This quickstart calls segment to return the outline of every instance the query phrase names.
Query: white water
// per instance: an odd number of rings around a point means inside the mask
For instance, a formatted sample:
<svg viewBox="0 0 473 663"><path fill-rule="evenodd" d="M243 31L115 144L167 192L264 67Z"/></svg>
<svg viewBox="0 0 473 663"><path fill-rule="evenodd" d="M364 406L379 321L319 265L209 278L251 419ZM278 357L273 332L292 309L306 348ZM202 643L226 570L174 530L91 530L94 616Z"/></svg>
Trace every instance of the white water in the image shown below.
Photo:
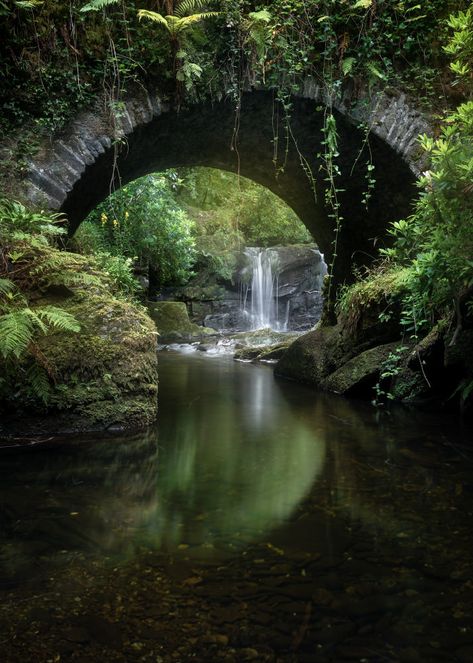
<svg viewBox="0 0 473 663"><path fill-rule="evenodd" d="M251 274L251 286L244 289L243 294L242 308L249 317L252 331L264 328L269 328L279 331L285 331L287 324L287 319L281 325L278 319L278 305L277 301L278 287L278 257L276 252L270 249L263 249L251 247L244 250L250 264ZM250 306L248 309L248 290L251 294Z"/></svg>

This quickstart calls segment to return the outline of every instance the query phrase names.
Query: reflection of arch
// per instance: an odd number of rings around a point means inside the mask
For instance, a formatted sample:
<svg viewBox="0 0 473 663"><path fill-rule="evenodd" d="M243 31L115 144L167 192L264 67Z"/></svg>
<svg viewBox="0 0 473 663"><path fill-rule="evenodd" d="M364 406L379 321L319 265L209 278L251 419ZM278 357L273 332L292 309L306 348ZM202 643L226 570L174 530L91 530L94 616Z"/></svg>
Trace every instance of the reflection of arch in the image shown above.
<svg viewBox="0 0 473 663"><path fill-rule="evenodd" d="M273 161L274 139L274 115L273 94L262 91L246 93L243 98L238 139L238 154L230 148L235 124L234 105L228 102L197 106L178 115L164 110L156 100L144 95L141 100L130 101L124 107L113 130L98 118L86 113L30 167L27 196L32 200L67 213L73 231L91 209L107 196L111 189L145 174L174 167L204 165L236 172L239 163L241 174L271 189L291 206L314 235L324 253L330 256L334 224L324 207L323 178L317 156L321 151L323 113L314 101L319 92L306 86L308 98L294 97L292 101L291 128L299 150L290 142L284 171L276 179ZM339 162L343 176L340 184L345 190L340 196L345 220L338 261L344 277L352 255L360 261L373 250L372 238L384 236L387 222L407 214L412 193L413 174L420 166L413 161L416 134L427 127L421 117L408 109L401 96L390 104L382 97L375 107L368 107L365 112L351 113L341 101L338 106L345 114L337 113L340 153ZM361 204L362 193L366 188L366 164L368 151L357 159L364 137L347 117L370 120L373 125L370 144L377 182L368 211ZM317 201L301 166L301 152L317 178ZM112 135L119 139L126 137L126 144L118 152L118 176L113 183L113 161L117 151L112 144ZM280 152L284 152L284 127L280 126Z"/></svg>

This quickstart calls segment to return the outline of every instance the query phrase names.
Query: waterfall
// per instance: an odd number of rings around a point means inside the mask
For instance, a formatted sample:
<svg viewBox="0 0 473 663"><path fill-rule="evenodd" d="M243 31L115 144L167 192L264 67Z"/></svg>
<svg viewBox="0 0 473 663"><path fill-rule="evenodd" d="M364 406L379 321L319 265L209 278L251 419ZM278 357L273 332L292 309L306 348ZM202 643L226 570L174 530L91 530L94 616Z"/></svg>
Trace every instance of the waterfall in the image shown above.
<svg viewBox="0 0 473 663"><path fill-rule="evenodd" d="M250 247L245 250L251 272L251 285L246 285L242 292L242 309L249 318L252 330L267 328L278 330L283 330L285 326L281 329L278 320L278 305L277 301L278 291L278 256L276 252L270 249L262 249L254 247ZM248 310L248 294L251 294L250 305L250 310Z"/></svg>

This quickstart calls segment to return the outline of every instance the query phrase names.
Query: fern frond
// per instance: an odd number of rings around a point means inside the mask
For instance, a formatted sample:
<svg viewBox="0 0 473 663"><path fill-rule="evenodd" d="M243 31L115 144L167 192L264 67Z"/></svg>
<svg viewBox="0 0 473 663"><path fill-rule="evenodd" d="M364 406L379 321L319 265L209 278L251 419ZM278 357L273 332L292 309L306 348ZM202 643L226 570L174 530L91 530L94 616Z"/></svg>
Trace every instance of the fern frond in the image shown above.
<svg viewBox="0 0 473 663"><path fill-rule="evenodd" d="M197 13L201 10L208 9L209 5L210 4L208 0L182 0L178 4L174 11L175 16L182 18L187 15Z"/></svg>
<svg viewBox="0 0 473 663"><path fill-rule="evenodd" d="M251 23L259 23L257 22L269 23L271 20L271 16L270 12L266 8L256 12L249 12L248 17Z"/></svg>
<svg viewBox="0 0 473 663"><path fill-rule="evenodd" d="M92 11L99 11L105 8L114 4L118 4L121 0L91 0L79 10L84 13Z"/></svg>
<svg viewBox="0 0 473 663"><path fill-rule="evenodd" d="M201 13L195 14L178 19L180 24L177 27L177 33L186 30L189 26L207 19L219 16L221 14L218 12L205 12Z"/></svg>
<svg viewBox="0 0 473 663"><path fill-rule="evenodd" d="M0 316L0 353L5 359L13 356L18 359L26 350L32 339L34 330L34 323L26 311L27 309L22 309L17 311L13 311Z"/></svg>
<svg viewBox="0 0 473 663"><path fill-rule="evenodd" d="M80 325L74 316L60 308L50 305L36 309L37 317L47 322L51 326L62 331L79 332L80 330Z"/></svg>
<svg viewBox="0 0 473 663"><path fill-rule="evenodd" d="M84 287L98 287L104 284L99 277L92 274L76 272L63 272L55 275L47 281L49 285L81 286Z"/></svg>
<svg viewBox="0 0 473 663"><path fill-rule="evenodd" d="M33 9L38 7L42 5L44 1L40 0L15 0L14 5L15 3L15 6L21 9Z"/></svg>
<svg viewBox="0 0 473 663"><path fill-rule="evenodd" d="M36 312L26 306L22 311L24 315L28 316L31 321L33 327L37 327L42 333L47 333L47 327L44 323L41 318Z"/></svg>
<svg viewBox="0 0 473 663"><path fill-rule="evenodd" d="M148 10L138 10L138 16L139 20L146 18L152 21L164 26L168 31L172 31L170 29L169 22L165 19L167 18L156 12Z"/></svg>
<svg viewBox="0 0 473 663"><path fill-rule="evenodd" d="M47 371L37 363L33 363L28 369L26 373L26 379L35 395L45 403L49 400L50 392L51 390L49 381Z"/></svg>
<svg viewBox="0 0 473 663"><path fill-rule="evenodd" d="M2 294L6 294L11 292L15 289L15 285L10 279L6 278L0 278L0 293Z"/></svg>

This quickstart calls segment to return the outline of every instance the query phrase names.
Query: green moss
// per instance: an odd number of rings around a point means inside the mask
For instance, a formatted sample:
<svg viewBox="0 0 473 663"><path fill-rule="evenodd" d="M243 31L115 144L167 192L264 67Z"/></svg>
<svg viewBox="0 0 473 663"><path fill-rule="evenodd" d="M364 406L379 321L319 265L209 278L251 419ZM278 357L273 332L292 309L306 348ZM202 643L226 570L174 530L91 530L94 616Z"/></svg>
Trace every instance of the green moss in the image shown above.
<svg viewBox="0 0 473 663"><path fill-rule="evenodd" d="M401 401L408 403L417 400L423 395L425 395L427 385L423 376L420 371L415 371L405 365L396 377L390 391L394 400Z"/></svg>
<svg viewBox="0 0 473 663"><path fill-rule="evenodd" d="M74 316L80 325L80 333L68 333L56 330L37 338L35 354L49 375L50 390L46 405L33 395L27 384L19 383L23 372L34 359L27 356L16 378L11 378L3 397L9 407L30 414L55 415L66 421L68 429L104 428L115 425L128 427L147 425L154 420L157 410L157 335L155 326L142 306L115 297L110 279L96 268L94 261L78 255L59 251L50 247L38 251L43 261L35 282L29 280L27 294L32 309L53 303ZM66 282L61 284L61 275Z"/></svg>
<svg viewBox="0 0 473 663"><path fill-rule="evenodd" d="M205 336L211 335L215 335L215 330L197 325L190 322L186 306L184 302L179 302L163 301L165 302L150 303L148 307L149 314L154 321L160 337L160 342L187 341L198 340Z"/></svg>
<svg viewBox="0 0 473 663"><path fill-rule="evenodd" d="M379 319L380 314L386 320L395 315L394 309L399 302L402 294L406 292L411 274L410 268L385 266L383 268L370 271L367 277L356 282L352 285L342 289L337 304L337 312L343 324L348 328L353 330L359 325L363 318L371 313Z"/></svg>
<svg viewBox="0 0 473 663"><path fill-rule="evenodd" d="M390 343L384 345L369 349L354 357L345 363L339 368L325 379L322 386L326 389L335 393L367 398L373 397L372 390L378 379L384 363L399 344L395 343Z"/></svg>

